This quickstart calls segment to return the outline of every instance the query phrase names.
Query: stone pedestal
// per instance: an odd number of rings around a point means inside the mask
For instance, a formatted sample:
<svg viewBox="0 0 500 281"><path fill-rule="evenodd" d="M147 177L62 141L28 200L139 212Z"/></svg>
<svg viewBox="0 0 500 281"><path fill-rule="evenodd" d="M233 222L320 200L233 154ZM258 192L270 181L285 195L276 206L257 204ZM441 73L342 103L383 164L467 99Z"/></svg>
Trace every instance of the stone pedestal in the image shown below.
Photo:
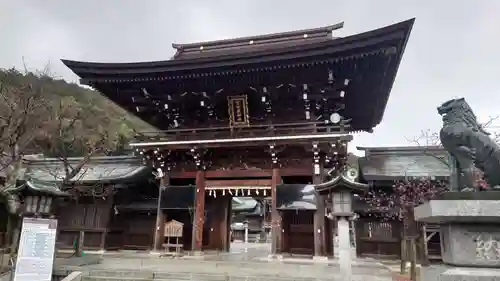
<svg viewBox="0 0 500 281"><path fill-rule="evenodd" d="M328 257L324 256L313 256L313 261L322 262L328 262Z"/></svg>
<svg viewBox="0 0 500 281"><path fill-rule="evenodd" d="M494 268L500 268L500 191L474 193L470 192L450 192L437 199L415 208L415 218L419 221L440 224L441 250L444 266L434 266L422 268L422 275L426 281L480 280L500 280L500 270Z"/></svg>
<svg viewBox="0 0 500 281"><path fill-rule="evenodd" d="M283 261L283 255L279 254L270 254L269 256L268 254L268 259L270 260Z"/></svg>
<svg viewBox="0 0 500 281"><path fill-rule="evenodd" d="M345 217L340 217L337 221L338 236L339 244L338 248L339 256L338 260L339 262L340 272L341 276L341 280L346 281L352 281L352 264L350 234L349 229L350 231L350 225L348 219Z"/></svg>

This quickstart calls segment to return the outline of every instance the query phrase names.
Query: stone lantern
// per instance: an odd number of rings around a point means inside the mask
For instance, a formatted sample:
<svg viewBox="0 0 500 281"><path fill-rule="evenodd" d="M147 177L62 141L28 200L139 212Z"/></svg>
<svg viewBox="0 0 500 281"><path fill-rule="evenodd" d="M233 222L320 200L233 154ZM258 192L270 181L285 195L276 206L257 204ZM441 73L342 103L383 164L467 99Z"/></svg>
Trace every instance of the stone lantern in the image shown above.
<svg viewBox="0 0 500 281"><path fill-rule="evenodd" d="M324 183L319 184L315 186L316 191L321 195L326 195L332 198L331 214L330 215L337 218L349 218L354 215L353 206L353 195L363 193L367 191L369 187L368 185L354 181L343 174L340 174L329 181Z"/></svg>
<svg viewBox="0 0 500 281"><path fill-rule="evenodd" d="M352 206L352 195L351 191L347 188L343 189L338 189L334 191L331 193L332 199L332 210L331 215L335 217L350 217L353 215Z"/></svg>
<svg viewBox="0 0 500 281"><path fill-rule="evenodd" d="M321 195L329 195L332 199L332 203L330 216L336 219L337 224L339 247L338 246L339 254L339 263L343 280L350 281L352 276L352 265L350 231L350 225L349 221L354 215L352 204L353 200L353 194L363 193L368 190L368 185L357 182L354 181L342 173L341 173L329 181L315 186L316 191Z"/></svg>

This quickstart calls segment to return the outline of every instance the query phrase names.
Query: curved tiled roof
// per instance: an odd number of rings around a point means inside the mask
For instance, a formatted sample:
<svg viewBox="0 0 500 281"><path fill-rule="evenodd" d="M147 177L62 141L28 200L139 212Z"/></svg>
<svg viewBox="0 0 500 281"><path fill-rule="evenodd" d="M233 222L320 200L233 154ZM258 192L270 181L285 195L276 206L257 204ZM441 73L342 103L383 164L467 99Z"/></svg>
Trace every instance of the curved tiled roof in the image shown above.
<svg viewBox="0 0 500 281"><path fill-rule="evenodd" d="M21 192L24 190L29 190L33 192L56 196L70 196L67 192L62 191L56 183L52 182L41 181L36 179L30 179L20 184L16 184L5 188L4 192L13 194Z"/></svg>
<svg viewBox="0 0 500 281"><path fill-rule="evenodd" d="M424 147L422 146L408 146L406 147L358 147L359 150L365 150L365 157L359 159L360 168L363 179L367 181L376 180L393 180L402 179L406 177L415 178L427 177L446 178L450 177L450 168L447 163L449 155L443 148L435 146Z"/></svg>
<svg viewBox="0 0 500 281"><path fill-rule="evenodd" d="M140 158L133 156L106 156L102 157L93 157L83 166L81 170L71 181L80 183L101 182L112 182L132 180L143 176L145 177L151 175L151 169L143 165ZM53 158L35 158L35 159L25 159L23 178L28 179L34 179L46 182L53 182L62 181L65 177L64 163L59 159ZM75 166L85 160L81 157L67 158L70 165Z"/></svg>
<svg viewBox="0 0 500 281"><path fill-rule="evenodd" d="M139 89L130 88L130 83L145 83L157 100L164 100L169 93L180 95L185 92L209 90L213 93L215 88L233 87L236 80L247 86L258 77L259 83L267 83L266 79L273 81L282 76L284 80L292 80L290 73L297 72L302 79L294 78L301 83L316 83L316 78L328 68L334 69L337 79L350 79L351 89L345 100L345 110L351 119L352 130L370 131L381 122L387 103L414 21L410 20L362 33L340 38L333 38L330 33L333 27L296 31L286 33L266 35L200 43L174 45L179 51L174 59L150 62L122 63L103 63L62 60L65 65L81 78L81 83L89 85L100 91L110 99L154 126L165 130L168 123L147 112L158 111L157 106L149 104L144 113L138 113L132 98Z"/></svg>

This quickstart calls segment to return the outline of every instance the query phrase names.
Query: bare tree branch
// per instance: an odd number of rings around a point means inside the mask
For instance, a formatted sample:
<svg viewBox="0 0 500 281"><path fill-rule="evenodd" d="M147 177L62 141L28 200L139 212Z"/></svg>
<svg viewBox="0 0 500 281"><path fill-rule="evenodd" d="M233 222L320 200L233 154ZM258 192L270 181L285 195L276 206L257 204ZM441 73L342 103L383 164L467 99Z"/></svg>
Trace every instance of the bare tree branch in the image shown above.
<svg viewBox="0 0 500 281"><path fill-rule="evenodd" d="M64 172L64 176L58 175L61 184L61 188L66 190L74 188L80 180L78 177L83 177L87 171L87 166L95 156L107 155L110 150L115 148L118 142L120 132L112 130L108 127L110 120L99 116L99 114L93 112L94 108L81 108L71 97L52 104L51 117L46 121L44 133L37 138L36 143L39 148L48 153L49 156L57 159L60 163Z"/></svg>
<svg viewBox="0 0 500 281"><path fill-rule="evenodd" d="M22 74L13 69L0 71L0 170L5 176L7 184L11 183L15 178L22 156L39 129L43 121L45 100L43 96L43 88L37 79L27 79L23 81L19 78L25 76L34 77L32 73Z"/></svg>

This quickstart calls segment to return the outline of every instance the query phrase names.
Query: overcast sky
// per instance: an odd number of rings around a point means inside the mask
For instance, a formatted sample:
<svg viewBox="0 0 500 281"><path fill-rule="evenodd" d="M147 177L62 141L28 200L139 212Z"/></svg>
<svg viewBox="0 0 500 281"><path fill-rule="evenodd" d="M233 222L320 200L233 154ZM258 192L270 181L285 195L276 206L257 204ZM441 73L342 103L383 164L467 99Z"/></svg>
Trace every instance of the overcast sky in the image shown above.
<svg viewBox="0 0 500 281"><path fill-rule="evenodd" d="M419 135L421 130L439 131L441 123L435 107L449 98L465 97L482 120L500 114L500 90L497 83L500 73L500 0L467 1L463 0L406 1L396 0L228 0L186 0L182 1L162 0L87 0L83 1L57 0L46 1L32 0L0 0L0 68L22 67L23 58L30 69L43 68L49 61L51 71L55 74L76 82L76 77L60 63L59 58L65 58L75 60L117 62L163 60L169 58L174 54L170 44L220 39L317 27L344 21L346 26L335 35L345 36L381 27L415 17L416 21L381 125L376 128L374 134L362 134L355 137L354 144L364 146L381 146L408 145L407 137L411 139Z"/></svg>

